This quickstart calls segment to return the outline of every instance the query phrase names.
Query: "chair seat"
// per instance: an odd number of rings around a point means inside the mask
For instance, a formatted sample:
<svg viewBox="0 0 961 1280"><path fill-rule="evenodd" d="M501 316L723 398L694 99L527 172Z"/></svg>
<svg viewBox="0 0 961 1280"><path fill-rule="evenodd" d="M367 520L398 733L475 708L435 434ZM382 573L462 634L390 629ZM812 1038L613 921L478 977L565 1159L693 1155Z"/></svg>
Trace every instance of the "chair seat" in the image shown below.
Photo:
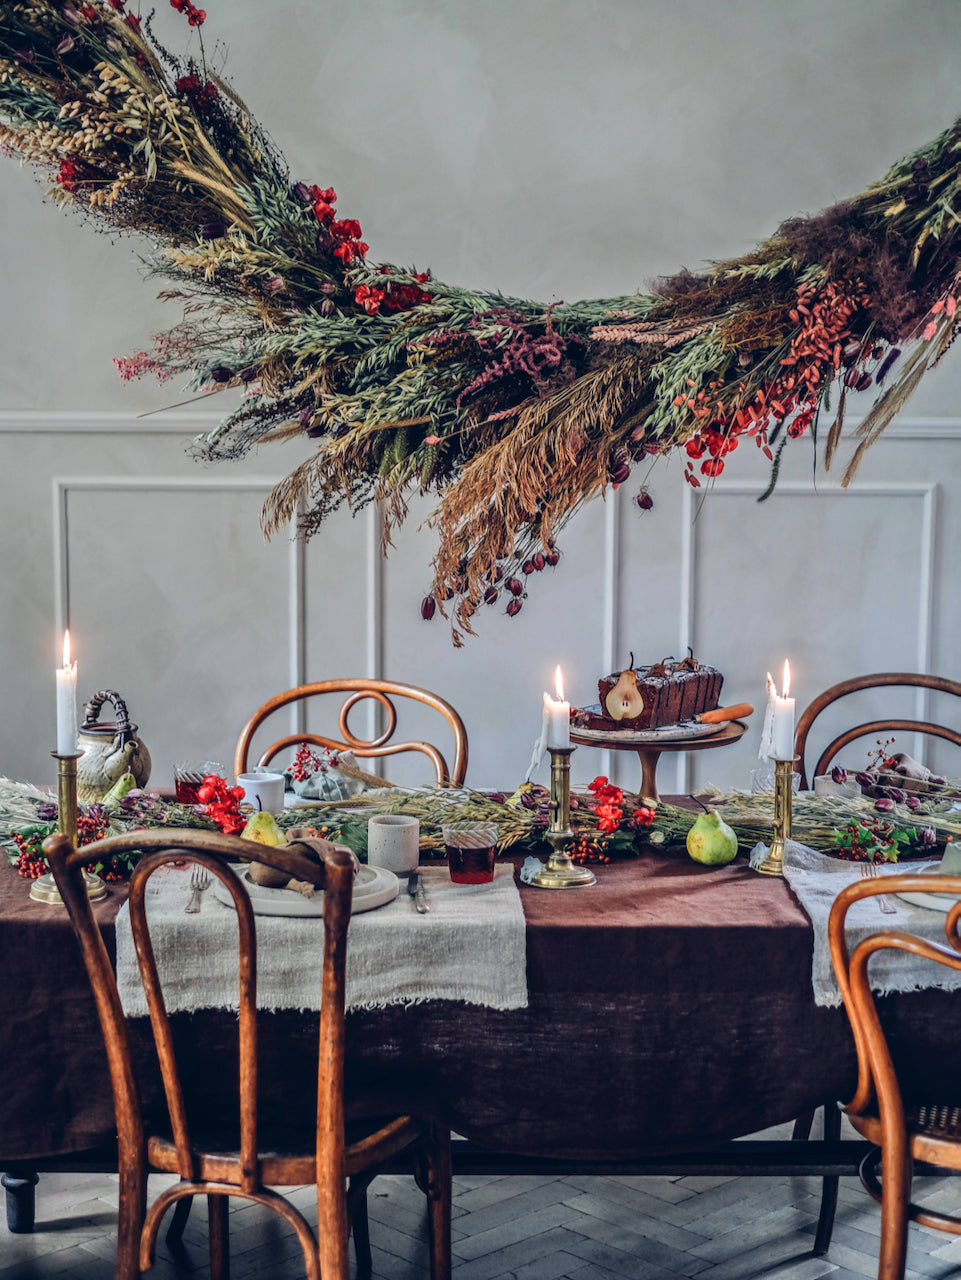
<svg viewBox="0 0 961 1280"><path fill-rule="evenodd" d="M913 1159L948 1168L961 1168L961 1106L948 1104L918 1103L906 1108L906 1127ZM881 1120L877 1110L858 1115L849 1115L850 1123L863 1137L876 1146L882 1146Z"/></svg>
<svg viewBox="0 0 961 1280"><path fill-rule="evenodd" d="M429 1125L410 1116L353 1119L346 1126L345 1171L349 1176L389 1159L428 1134ZM260 1179L266 1186L293 1186L313 1183L316 1176L316 1156L313 1130L265 1129L260 1132ZM193 1126L191 1133L198 1162L198 1180L226 1183L240 1183L240 1157L237 1133L223 1128L209 1129ZM177 1150L170 1135L154 1134L148 1138L147 1151L150 1167L158 1171L177 1173L180 1169ZM309 1148L305 1146L304 1138L312 1142Z"/></svg>

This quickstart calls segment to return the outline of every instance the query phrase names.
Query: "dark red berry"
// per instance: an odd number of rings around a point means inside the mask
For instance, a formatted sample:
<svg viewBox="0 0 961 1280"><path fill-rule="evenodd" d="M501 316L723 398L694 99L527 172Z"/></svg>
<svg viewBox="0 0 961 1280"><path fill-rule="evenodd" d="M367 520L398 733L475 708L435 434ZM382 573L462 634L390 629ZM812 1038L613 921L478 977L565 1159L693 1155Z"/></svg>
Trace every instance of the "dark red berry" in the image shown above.
<svg viewBox="0 0 961 1280"><path fill-rule="evenodd" d="M556 550L552 549L547 553L545 558L548 565L552 567L556 566L559 561L560 555Z"/></svg>
<svg viewBox="0 0 961 1280"><path fill-rule="evenodd" d="M487 588L484 594L484 602L489 605L494 603L498 600L499 593L495 587L492 586Z"/></svg>
<svg viewBox="0 0 961 1280"><path fill-rule="evenodd" d="M531 561L534 570L539 572L543 570L546 562L545 557L542 553L538 552L533 556Z"/></svg>
<svg viewBox="0 0 961 1280"><path fill-rule="evenodd" d="M509 616L514 617L519 613L522 607L522 603L519 599L515 598L508 603L506 611Z"/></svg>
<svg viewBox="0 0 961 1280"><path fill-rule="evenodd" d="M638 507L642 510L648 510L652 509L654 504L653 499L647 490L642 490L637 496L635 500Z"/></svg>
<svg viewBox="0 0 961 1280"><path fill-rule="evenodd" d="M515 597L521 595L524 589L522 583L516 578L510 578L507 583L507 588Z"/></svg>
<svg viewBox="0 0 961 1280"><path fill-rule="evenodd" d="M421 609L422 619L427 620L433 619L436 609L436 602L433 596L428 595L422 600Z"/></svg>
<svg viewBox="0 0 961 1280"><path fill-rule="evenodd" d="M526 576L534 572L534 566L532 560L526 560L522 566L522 571Z"/></svg>

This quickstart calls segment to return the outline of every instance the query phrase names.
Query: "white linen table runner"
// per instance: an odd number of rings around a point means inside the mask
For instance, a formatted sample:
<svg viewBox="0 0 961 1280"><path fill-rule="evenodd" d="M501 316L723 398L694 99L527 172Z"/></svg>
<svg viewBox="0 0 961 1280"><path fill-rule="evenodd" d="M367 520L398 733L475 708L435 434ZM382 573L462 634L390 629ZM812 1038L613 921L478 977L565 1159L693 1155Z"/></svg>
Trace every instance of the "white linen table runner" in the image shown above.
<svg viewBox="0 0 961 1280"><path fill-rule="evenodd" d="M814 929L813 986L816 1005L837 1007L842 1001L831 962L827 930L829 914L834 901L843 888L860 878L860 864L832 858L793 841L786 841L783 863L785 879L810 918ZM933 941L944 942L945 914L911 904L890 893L887 898L896 908L896 912L882 914L874 898L857 903L848 911L846 934L850 952L865 937L882 929L901 930ZM869 968L872 989L882 995L895 992L909 992L931 987L953 990L961 989L961 973L904 952L885 950L872 957ZM932 864L914 862L879 866L879 876L920 872Z"/></svg>
<svg viewBox="0 0 961 1280"><path fill-rule="evenodd" d="M430 905L429 914L417 914L402 882L400 896L386 906L352 915L348 932L346 994L347 1009L371 1009L393 1004L415 1004L430 1000L454 1000L506 1010L527 1007L526 923L511 864L497 864L492 885L453 886L446 868L421 867ZM211 889L203 894L201 912L187 915L189 868L155 873L147 885L147 910L168 1014L206 1008L238 1009L237 923L235 911L218 901ZM323 934L322 917L256 916L258 1005L264 1011L319 1009ZM124 1011L129 1016L147 1016L126 902L117 917L117 979Z"/></svg>

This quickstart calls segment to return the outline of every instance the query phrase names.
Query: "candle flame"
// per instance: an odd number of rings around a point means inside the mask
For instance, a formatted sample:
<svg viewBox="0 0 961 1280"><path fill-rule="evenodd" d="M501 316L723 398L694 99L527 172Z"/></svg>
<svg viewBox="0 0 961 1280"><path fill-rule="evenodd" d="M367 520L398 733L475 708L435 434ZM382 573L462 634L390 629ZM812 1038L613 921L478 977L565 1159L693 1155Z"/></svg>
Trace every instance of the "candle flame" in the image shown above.
<svg viewBox="0 0 961 1280"><path fill-rule="evenodd" d="M562 673L559 664L556 668L555 679L555 683L558 701L564 701L564 696L562 680Z"/></svg>
<svg viewBox="0 0 961 1280"><path fill-rule="evenodd" d="M70 647L70 634L68 628L64 634L62 657L62 664L64 669L69 668L71 652Z"/></svg>
<svg viewBox="0 0 961 1280"><path fill-rule="evenodd" d="M785 660L783 671L782 688L782 697L786 697L789 695L790 687L790 668L788 660Z"/></svg>

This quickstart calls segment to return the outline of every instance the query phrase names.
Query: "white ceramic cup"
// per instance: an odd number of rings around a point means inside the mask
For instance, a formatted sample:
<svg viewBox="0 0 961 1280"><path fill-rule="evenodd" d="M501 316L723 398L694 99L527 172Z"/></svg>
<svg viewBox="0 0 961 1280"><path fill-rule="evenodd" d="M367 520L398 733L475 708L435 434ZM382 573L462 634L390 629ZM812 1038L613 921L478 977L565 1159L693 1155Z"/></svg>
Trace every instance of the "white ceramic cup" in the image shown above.
<svg viewBox="0 0 961 1280"><path fill-rule="evenodd" d="M242 802L250 805L265 812L278 813L284 810L284 802L285 780L283 775L267 771L255 771L237 775L236 784L244 789L244 798Z"/></svg>
<svg viewBox="0 0 961 1280"><path fill-rule="evenodd" d="M398 876L406 876L416 869L419 862L419 822L417 818L404 815L374 815L368 821L368 864L388 869Z"/></svg>

